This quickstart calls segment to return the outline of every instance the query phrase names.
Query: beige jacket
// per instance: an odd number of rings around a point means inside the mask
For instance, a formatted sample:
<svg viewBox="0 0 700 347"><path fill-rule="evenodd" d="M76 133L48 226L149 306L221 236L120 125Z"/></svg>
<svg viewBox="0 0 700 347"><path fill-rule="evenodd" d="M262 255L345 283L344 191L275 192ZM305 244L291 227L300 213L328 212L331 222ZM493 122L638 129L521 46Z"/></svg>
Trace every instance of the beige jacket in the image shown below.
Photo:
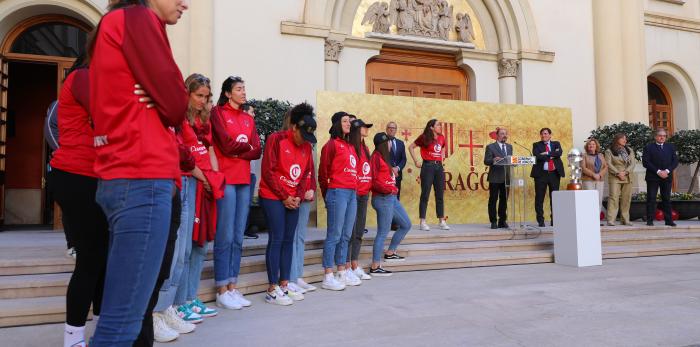
<svg viewBox="0 0 700 347"><path fill-rule="evenodd" d="M583 172L582 179L585 180L595 180L593 176L595 175L595 156L588 155L587 153L583 153L583 160L581 163L581 167ZM608 167L607 161L602 153L598 153L597 155L600 159L602 163L601 168L599 173L601 177L599 181L604 181L607 173Z"/></svg>
<svg viewBox="0 0 700 347"><path fill-rule="evenodd" d="M605 152L605 157L608 167L608 176L609 182L626 183L631 183L632 173L637 162L633 150L627 147L629 153L629 161L625 162L621 156L617 155L613 155L611 149L607 149ZM616 175L623 171L628 173L624 180L620 180Z"/></svg>

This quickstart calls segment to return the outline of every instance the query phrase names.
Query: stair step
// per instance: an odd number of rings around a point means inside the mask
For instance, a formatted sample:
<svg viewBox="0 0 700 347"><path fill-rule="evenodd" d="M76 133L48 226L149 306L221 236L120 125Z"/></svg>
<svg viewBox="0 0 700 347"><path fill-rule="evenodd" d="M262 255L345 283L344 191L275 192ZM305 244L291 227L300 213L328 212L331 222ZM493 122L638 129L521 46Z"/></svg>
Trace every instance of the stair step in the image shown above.
<svg viewBox="0 0 700 347"><path fill-rule="evenodd" d="M603 255L604 259L626 258L635 257L674 255L700 253L700 242L697 241L693 242L669 243L650 245L637 245L615 246L607 246L603 248Z"/></svg>

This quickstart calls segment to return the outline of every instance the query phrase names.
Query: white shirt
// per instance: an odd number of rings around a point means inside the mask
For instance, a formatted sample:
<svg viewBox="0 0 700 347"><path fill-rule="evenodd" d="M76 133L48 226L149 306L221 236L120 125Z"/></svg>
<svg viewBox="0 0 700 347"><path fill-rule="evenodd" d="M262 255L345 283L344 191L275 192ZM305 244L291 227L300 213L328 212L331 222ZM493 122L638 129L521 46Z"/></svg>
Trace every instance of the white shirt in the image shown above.
<svg viewBox="0 0 700 347"><path fill-rule="evenodd" d="M544 169L547 173L549 170L549 161L545 161L544 165ZM545 142L545 145L549 147L550 151L551 149L551 143L549 142ZM546 153L549 154L549 151Z"/></svg>

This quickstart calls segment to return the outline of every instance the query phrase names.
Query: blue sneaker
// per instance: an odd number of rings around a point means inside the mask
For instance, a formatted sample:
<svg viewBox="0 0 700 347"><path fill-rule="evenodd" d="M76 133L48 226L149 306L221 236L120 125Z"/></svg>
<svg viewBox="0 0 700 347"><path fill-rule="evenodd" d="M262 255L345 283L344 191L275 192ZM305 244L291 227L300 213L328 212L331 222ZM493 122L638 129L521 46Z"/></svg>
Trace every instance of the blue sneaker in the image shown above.
<svg viewBox="0 0 700 347"><path fill-rule="evenodd" d="M186 322L191 323L201 323L203 320L202 316L192 311L188 305L182 305L177 308L177 313L180 318Z"/></svg>
<svg viewBox="0 0 700 347"><path fill-rule="evenodd" d="M216 309L208 307L202 302L198 298L190 302L192 303L188 305L191 311L200 315L203 317L211 317L215 316L219 313Z"/></svg>

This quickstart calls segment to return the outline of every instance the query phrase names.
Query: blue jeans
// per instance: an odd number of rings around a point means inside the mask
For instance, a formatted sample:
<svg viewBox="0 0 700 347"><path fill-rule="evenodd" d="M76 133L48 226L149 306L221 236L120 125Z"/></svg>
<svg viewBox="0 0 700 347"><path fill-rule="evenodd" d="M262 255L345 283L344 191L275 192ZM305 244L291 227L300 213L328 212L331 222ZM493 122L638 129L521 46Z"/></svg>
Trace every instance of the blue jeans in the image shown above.
<svg viewBox="0 0 700 347"><path fill-rule="evenodd" d="M197 298L197 294L204 262L207 254L208 243L206 241L203 247L199 247L196 243L192 243L192 249L190 258L189 273L187 277L187 287L185 299L187 301L192 301Z"/></svg>
<svg viewBox="0 0 700 347"><path fill-rule="evenodd" d="M395 251L408 232L411 228L411 222L405 210L395 195L381 195L373 194L372 199L372 205L377 213L377 234L374 241L372 258L374 263L379 263L382 258L384 243L391 227L392 221L398 225L398 229L393 236L389 248L390 251Z"/></svg>
<svg viewBox="0 0 700 347"><path fill-rule="evenodd" d="M160 179L114 179L116 180L99 180L96 200L105 213L110 227L110 242L101 313L91 346L131 346L139 334L147 305L154 288L161 265L169 232L174 184L172 180Z"/></svg>
<svg viewBox="0 0 700 347"><path fill-rule="evenodd" d="M289 281L292 256L292 246L294 238L294 234L298 221L299 213L298 209L291 210L284 207L282 200L260 199L260 200L268 225L268 240L266 252L266 265L269 284L277 284L281 281Z"/></svg>
<svg viewBox="0 0 700 347"><path fill-rule="evenodd" d="M338 266L344 266L346 262L349 240L354 226L357 206L356 191L352 189L329 189L326 194L325 200L327 211L327 235L324 244L322 264L324 268L332 268L334 264Z"/></svg>
<svg viewBox="0 0 700 347"><path fill-rule="evenodd" d="M181 224L178 230L178 238L176 242L176 250L172 265L170 278L162 285L158 303L154 311L161 311L167 309L168 303L178 306L184 304L186 293L189 274L190 260L192 249L192 236L194 223L195 205L197 184L197 178L190 176L182 176L182 194L181 192L182 203ZM169 281L170 288L167 287ZM165 299L165 303L160 301Z"/></svg>
<svg viewBox="0 0 700 347"><path fill-rule="evenodd" d="M304 262L305 240L311 206L311 202L304 201L300 204L298 221L295 232L293 244L293 251L289 281L296 282L299 277L303 277L304 269Z"/></svg>
<svg viewBox="0 0 700 347"><path fill-rule="evenodd" d="M226 185L224 197L217 201L217 228L214 243L214 261L215 283L217 287L225 286L229 284L236 284L240 268L243 238L246 225L250 202L250 188L248 184L240 184L236 185Z"/></svg>

